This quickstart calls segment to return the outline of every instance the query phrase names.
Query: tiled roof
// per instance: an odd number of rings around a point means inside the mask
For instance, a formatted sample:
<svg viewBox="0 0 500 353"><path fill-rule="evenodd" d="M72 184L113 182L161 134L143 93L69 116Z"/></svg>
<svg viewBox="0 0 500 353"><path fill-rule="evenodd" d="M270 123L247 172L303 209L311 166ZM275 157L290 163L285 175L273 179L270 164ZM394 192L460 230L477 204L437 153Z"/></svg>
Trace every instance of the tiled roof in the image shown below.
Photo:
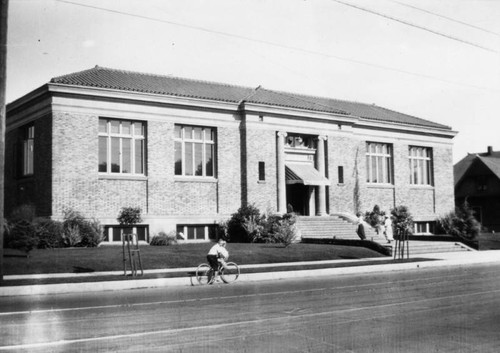
<svg viewBox="0 0 500 353"><path fill-rule="evenodd" d="M500 179L500 151L493 151L490 153L485 153L469 154L461 160L454 165L454 176L455 186L459 183L464 176L474 163L474 162L479 161L483 163L486 167L490 169L492 173Z"/></svg>
<svg viewBox="0 0 500 353"><path fill-rule="evenodd" d="M356 102L352 102L328 98L302 95L300 94L280 92L264 89L260 89L246 101L252 102L311 110L350 115L371 120L390 122L413 125L439 128L452 130L450 127L384 108L375 105Z"/></svg>
<svg viewBox="0 0 500 353"><path fill-rule="evenodd" d="M248 96L254 91L252 88L216 83L186 79L168 76L157 75L112 69L96 66L95 68L54 78L50 82L59 84L94 87L128 91L184 97L205 99L238 103L244 97Z"/></svg>
<svg viewBox="0 0 500 353"><path fill-rule="evenodd" d="M59 84L102 88L173 96L194 98L237 103L243 100L250 103L267 105L354 116L375 121L390 122L411 125L451 130L450 127L370 104L345 101L328 98L311 96L270 90L259 87L254 88L181 78L112 69L97 66L91 69L54 78L49 82Z"/></svg>

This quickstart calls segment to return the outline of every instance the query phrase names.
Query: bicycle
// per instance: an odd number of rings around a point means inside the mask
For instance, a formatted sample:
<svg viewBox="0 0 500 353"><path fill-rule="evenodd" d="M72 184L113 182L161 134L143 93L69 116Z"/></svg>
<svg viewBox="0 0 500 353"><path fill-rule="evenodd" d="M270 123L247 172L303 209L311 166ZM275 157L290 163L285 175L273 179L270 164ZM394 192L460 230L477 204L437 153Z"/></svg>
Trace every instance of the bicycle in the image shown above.
<svg viewBox="0 0 500 353"><path fill-rule="evenodd" d="M196 271L196 278L200 285L210 284L214 283L218 275L224 283L231 283L237 280L240 274L240 270L238 265L233 262L228 262L225 269L220 262L216 273L209 264L203 263L199 265Z"/></svg>

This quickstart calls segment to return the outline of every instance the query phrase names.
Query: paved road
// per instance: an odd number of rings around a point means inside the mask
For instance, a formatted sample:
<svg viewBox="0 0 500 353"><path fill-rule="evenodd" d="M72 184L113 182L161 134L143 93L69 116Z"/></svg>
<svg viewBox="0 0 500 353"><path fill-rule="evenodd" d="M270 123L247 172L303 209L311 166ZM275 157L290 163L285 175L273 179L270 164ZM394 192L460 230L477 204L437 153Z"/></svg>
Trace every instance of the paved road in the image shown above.
<svg viewBox="0 0 500 353"><path fill-rule="evenodd" d="M181 287L157 289L32 297L0 298L0 351L59 352L101 351L182 352L471 352L498 352L500 345L500 265L473 265L469 268L439 268L381 274L321 277L298 280L270 281L207 286Z"/></svg>

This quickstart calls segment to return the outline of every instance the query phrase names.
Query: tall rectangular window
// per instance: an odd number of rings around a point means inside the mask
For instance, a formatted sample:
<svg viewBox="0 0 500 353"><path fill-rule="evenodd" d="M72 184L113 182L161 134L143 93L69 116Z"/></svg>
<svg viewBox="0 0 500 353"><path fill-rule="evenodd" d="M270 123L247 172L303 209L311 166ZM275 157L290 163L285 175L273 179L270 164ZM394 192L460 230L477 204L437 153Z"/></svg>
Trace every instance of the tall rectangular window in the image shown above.
<svg viewBox="0 0 500 353"><path fill-rule="evenodd" d="M215 129L208 127L191 126L183 125L175 125L174 140L175 175L186 176L215 177L215 149L216 145L215 138Z"/></svg>
<svg viewBox="0 0 500 353"><path fill-rule="evenodd" d="M431 148L411 146L409 148L409 157L410 179L410 184L415 185L433 185L433 175L432 156L432 152Z"/></svg>
<svg viewBox="0 0 500 353"><path fill-rule="evenodd" d="M22 132L22 176L34 175L34 147L35 129L33 125L24 128Z"/></svg>
<svg viewBox="0 0 500 353"><path fill-rule="evenodd" d="M344 182L344 170L343 166L338 166L338 182L339 184L343 184Z"/></svg>
<svg viewBox="0 0 500 353"><path fill-rule="evenodd" d="M367 179L367 183L388 184L393 184L392 165L392 146L388 144L368 142L367 145L366 159Z"/></svg>
<svg viewBox="0 0 500 353"><path fill-rule="evenodd" d="M261 161L258 163L258 167L259 181L265 181L265 162Z"/></svg>
<svg viewBox="0 0 500 353"><path fill-rule="evenodd" d="M98 169L99 173L145 175L145 123L136 121L119 120L99 118L99 160Z"/></svg>

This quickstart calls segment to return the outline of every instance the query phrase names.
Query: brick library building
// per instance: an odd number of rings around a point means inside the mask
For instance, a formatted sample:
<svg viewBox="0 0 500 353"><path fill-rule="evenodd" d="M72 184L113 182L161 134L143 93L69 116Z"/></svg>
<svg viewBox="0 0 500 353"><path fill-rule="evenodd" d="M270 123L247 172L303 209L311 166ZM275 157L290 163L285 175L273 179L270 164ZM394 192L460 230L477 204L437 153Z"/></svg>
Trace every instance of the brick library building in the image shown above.
<svg viewBox="0 0 500 353"><path fill-rule="evenodd" d="M7 105L5 199L6 215L20 205L33 205L38 216L61 220L67 207L76 210L86 217L98 219L106 228L108 242L121 241L117 216L122 207L141 207L143 222L136 230L145 242L153 233L175 231L183 233L187 241L207 241L214 238L217 224L227 219L243 205L253 204L264 213L283 213L290 210L303 217L325 217L371 210L376 205L386 212L398 205L406 205L414 218L416 234L431 234L435 218L454 209L452 142L456 132L447 126L373 105L279 91L126 71L97 67L59 77Z"/></svg>

